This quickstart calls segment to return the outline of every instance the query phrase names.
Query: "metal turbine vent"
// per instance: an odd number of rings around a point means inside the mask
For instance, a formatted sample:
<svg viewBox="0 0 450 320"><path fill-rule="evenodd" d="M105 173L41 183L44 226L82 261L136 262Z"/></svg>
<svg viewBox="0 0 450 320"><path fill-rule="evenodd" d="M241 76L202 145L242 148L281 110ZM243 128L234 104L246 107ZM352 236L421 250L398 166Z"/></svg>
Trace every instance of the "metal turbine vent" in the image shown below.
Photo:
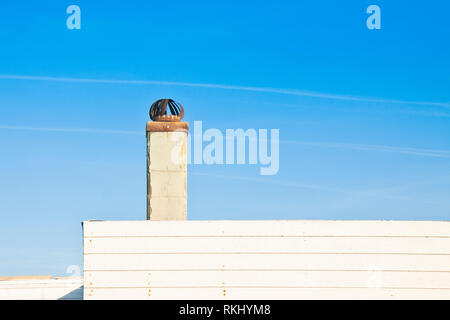
<svg viewBox="0 0 450 320"><path fill-rule="evenodd" d="M178 122L183 118L184 114L184 110L181 104L171 99L159 99L152 104L149 113L151 120L155 121L166 122ZM171 114L167 114L167 108L169 108Z"/></svg>

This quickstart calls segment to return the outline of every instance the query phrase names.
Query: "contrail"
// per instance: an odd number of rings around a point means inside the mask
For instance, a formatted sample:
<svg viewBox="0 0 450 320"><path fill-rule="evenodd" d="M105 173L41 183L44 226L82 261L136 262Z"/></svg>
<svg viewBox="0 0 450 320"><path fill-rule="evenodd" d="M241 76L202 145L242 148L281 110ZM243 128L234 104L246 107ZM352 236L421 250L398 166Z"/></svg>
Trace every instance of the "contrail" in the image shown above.
<svg viewBox="0 0 450 320"><path fill-rule="evenodd" d="M279 143L298 145L329 148L348 149L367 151L385 152L392 153L408 154L412 155L433 157L437 157L450 158L450 151L444 150L423 149L417 148L403 147L389 146L379 145L359 144L347 143L325 142L293 141L295 140L283 140Z"/></svg>
<svg viewBox="0 0 450 320"><path fill-rule="evenodd" d="M406 147L402 147L379 145L361 144L330 142L317 142L307 141L285 140L279 140L280 144L298 145L305 146L330 148L347 149L365 151L383 152L392 153L431 157L450 158L450 151L446 150L425 149ZM122 130L102 129L78 128L37 127L24 126L0 125L0 130L12 130L33 131L52 132L75 133L106 134L139 135L144 135L143 131Z"/></svg>
<svg viewBox="0 0 450 320"><path fill-rule="evenodd" d="M257 178L241 176L226 175L206 173L194 172L188 172L189 175L203 176L208 177L223 179L227 179L260 183L264 183L281 186L292 188L305 189L315 191L321 191L344 194L354 196L360 196L372 198L406 201L407 202L426 204L442 204L408 197L391 195L389 194L370 191L364 191L343 189L317 185L306 184L290 181L269 179L263 178Z"/></svg>
<svg viewBox="0 0 450 320"><path fill-rule="evenodd" d="M76 128L64 128L44 127L40 127L18 126L0 125L0 129L11 130L35 131L52 132L76 133L82 133L105 134L112 134L135 135L144 135L143 132L135 131L120 130L98 129Z"/></svg>
<svg viewBox="0 0 450 320"><path fill-rule="evenodd" d="M347 95L339 95L308 91L293 89L285 89L265 87L243 86L215 84L180 82L166 81L140 80L117 80L82 78L52 77L44 76L17 75L4 74L0 74L0 79L13 80L53 81L58 82L92 83L117 84L148 85L178 86L207 88L231 90L256 92L273 93L287 95L310 97L326 99L349 101L369 102L378 103L404 104L411 105L425 105L450 108L450 103L419 101L412 101L366 97L362 97Z"/></svg>
<svg viewBox="0 0 450 320"><path fill-rule="evenodd" d="M371 197L397 200L420 203L434 204L436 203L405 197L369 192L342 189L318 185L306 184L295 182L279 180L260 178L214 174L193 172L188 173L194 175L228 179L263 183L267 183L275 185L295 188L338 193ZM423 156L442 157L450 158L450 151L442 150L421 149L397 147L374 145L339 143L316 142L286 141L281 140L280 143L299 145L324 147L339 148L346 148L360 150L365 150L385 152L404 153ZM84 133L95 134L111 134L134 135L143 135L141 131L121 130L95 129L79 128L32 127L28 126L20 126L0 125L0 129L9 130L41 131L46 132Z"/></svg>

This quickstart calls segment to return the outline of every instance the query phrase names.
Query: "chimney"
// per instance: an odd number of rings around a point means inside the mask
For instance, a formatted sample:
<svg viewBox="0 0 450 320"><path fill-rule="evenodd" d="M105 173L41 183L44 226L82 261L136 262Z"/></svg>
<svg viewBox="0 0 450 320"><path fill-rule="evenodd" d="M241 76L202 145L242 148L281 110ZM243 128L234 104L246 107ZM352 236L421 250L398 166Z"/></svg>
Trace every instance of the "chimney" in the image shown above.
<svg viewBox="0 0 450 320"><path fill-rule="evenodd" d="M150 117L152 121L147 122L146 134L147 138L147 220L187 220L187 144L188 122L180 122L184 115L183 107L178 103L170 99L160 99L153 103L150 109ZM166 113L168 107L171 114Z"/></svg>

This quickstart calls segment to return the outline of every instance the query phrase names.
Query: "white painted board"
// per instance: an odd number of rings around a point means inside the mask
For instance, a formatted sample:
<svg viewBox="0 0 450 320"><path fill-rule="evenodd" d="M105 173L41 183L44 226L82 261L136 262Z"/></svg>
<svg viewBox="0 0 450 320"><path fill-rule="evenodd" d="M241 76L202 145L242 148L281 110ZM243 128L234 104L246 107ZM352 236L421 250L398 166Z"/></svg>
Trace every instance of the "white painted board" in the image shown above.
<svg viewBox="0 0 450 320"><path fill-rule="evenodd" d="M450 299L450 222L416 221L86 221L84 225L84 272L85 276L84 299Z"/></svg>
<svg viewBox="0 0 450 320"><path fill-rule="evenodd" d="M83 281L82 277L70 277L72 278L41 280L16 280L0 281L0 300L83 300Z"/></svg>

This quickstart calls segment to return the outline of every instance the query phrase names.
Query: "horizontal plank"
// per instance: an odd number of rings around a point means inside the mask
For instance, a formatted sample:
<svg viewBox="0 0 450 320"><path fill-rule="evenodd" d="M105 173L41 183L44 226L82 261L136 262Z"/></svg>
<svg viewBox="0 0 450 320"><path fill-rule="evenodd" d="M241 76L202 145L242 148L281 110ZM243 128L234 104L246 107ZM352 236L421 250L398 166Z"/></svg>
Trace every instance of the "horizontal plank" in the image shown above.
<svg viewBox="0 0 450 320"><path fill-rule="evenodd" d="M0 300L81 300L83 297L83 287L80 286L76 287L66 287L44 288L40 287L28 288L9 288L11 289L0 288Z"/></svg>
<svg viewBox="0 0 450 320"><path fill-rule="evenodd" d="M95 271L85 272L85 289L100 287L141 287L145 288L162 287L281 287L313 287L318 288L322 287L363 288L379 287L386 288L429 288L450 289L450 272L385 272L374 270L366 271L257 271L250 271Z"/></svg>
<svg viewBox="0 0 450 320"><path fill-rule="evenodd" d="M195 253L204 252L215 253L252 252L259 253L264 252L287 253L380 253L437 254L450 254L450 238L397 238L375 237L361 237L356 240L351 237L225 237L198 238L194 237L128 237L122 238L109 237L105 238L84 238L84 254L101 253L173 253L190 252Z"/></svg>
<svg viewBox="0 0 450 320"><path fill-rule="evenodd" d="M330 254L324 255L316 254L195 254L99 254L89 254L84 256L84 271L109 270L142 270L146 271L159 270L238 270L246 269L263 270L277 269L288 270L364 270L376 268L380 270L393 271L450 271L450 255L394 255L372 254Z"/></svg>
<svg viewBox="0 0 450 320"><path fill-rule="evenodd" d="M423 236L450 237L450 221L341 221L307 220L269 220L247 221L229 221L84 221L83 228L85 237L99 237L110 236L114 237L141 236L260 236L366 236L393 236L397 237L406 236L410 237Z"/></svg>
<svg viewBox="0 0 450 320"><path fill-rule="evenodd" d="M156 299L156 300L163 299L177 300L181 299L190 300L198 299L203 300L210 300L214 299L231 300L265 299L278 300L300 299L304 300L313 299L446 299L450 299L450 289L392 289L374 288L370 289L364 288L154 288L150 289L146 288L91 288L84 291L84 299L88 300L93 299L114 299L118 300L127 299L133 300Z"/></svg>
<svg viewBox="0 0 450 320"><path fill-rule="evenodd" d="M78 277L70 278L69 277L62 279L52 279L46 280L40 279L20 280L0 281L0 290L5 289L18 289L25 288L23 289L32 288L72 288L79 287L83 285L83 277Z"/></svg>
<svg viewBox="0 0 450 320"><path fill-rule="evenodd" d="M52 276L49 276L44 275L40 276L4 276L0 277L0 281L14 281L18 280L22 281L37 280L48 280L52 279Z"/></svg>
<svg viewBox="0 0 450 320"><path fill-rule="evenodd" d="M12 280L4 281L0 281L0 299L7 299L11 300L18 299L35 299L54 300L58 299L75 300L80 300L83 296L83 277L68 277L52 279L48 279L48 277L20 277Z"/></svg>

